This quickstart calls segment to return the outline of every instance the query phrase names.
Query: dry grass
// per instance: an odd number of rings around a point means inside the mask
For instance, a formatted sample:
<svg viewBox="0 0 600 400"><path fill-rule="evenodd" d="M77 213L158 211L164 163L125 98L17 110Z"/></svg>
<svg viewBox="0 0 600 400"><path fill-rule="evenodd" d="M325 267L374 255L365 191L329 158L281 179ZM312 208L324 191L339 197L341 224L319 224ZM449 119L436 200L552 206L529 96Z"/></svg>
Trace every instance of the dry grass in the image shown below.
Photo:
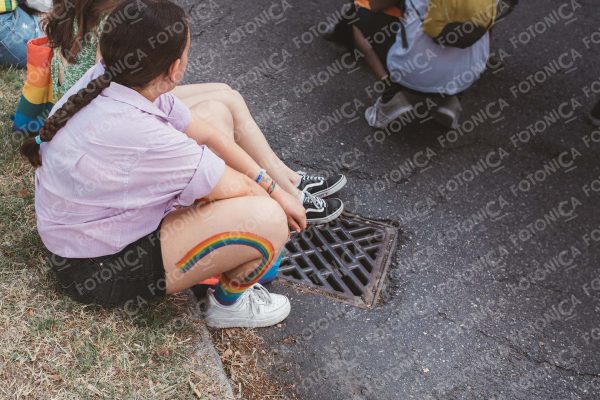
<svg viewBox="0 0 600 400"><path fill-rule="evenodd" d="M9 116L15 110L24 74L13 70L0 69L0 133L3 139L0 143L0 167L3 171L0 180L0 398L47 399L162 399L211 398L211 388L207 388L202 366L192 357L197 328L184 311L184 298L176 297L144 309L132 317L119 311L79 305L56 291L54 277L44 266L45 253L36 232L33 202L33 171L17 154L18 140L11 138Z"/></svg>
<svg viewBox="0 0 600 400"><path fill-rule="evenodd" d="M212 338L216 348L220 354L222 362L232 382L235 394L240 398L252 400L271 399L289 399L290 388L285 388L268 376L261 366L267 364L274 364L266 362L269 355L263 350L263 340L252 329L211 330ZM259 366L259 357L262 361Z"/></svg>

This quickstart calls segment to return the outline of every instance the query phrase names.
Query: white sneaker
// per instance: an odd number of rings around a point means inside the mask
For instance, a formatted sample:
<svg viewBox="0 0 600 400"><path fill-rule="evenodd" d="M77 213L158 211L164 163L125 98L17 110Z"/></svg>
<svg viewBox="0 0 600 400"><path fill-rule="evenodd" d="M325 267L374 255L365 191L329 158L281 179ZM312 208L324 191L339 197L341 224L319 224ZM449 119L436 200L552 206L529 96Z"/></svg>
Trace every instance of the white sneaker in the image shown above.
<svg viewBox="0 0 600 400"><path fill-rule="evenodd" d="M379 96L373 106L368 107L365 111L365 119L370 126L376 128L385 128L390 123L401 116L401 115L412 111L413 110L413 106L409 100L402 91L398 91L388 102L384 103L381 96Z"/></svg>
<svg viewBox="0 0 600 400"><path fill-rule="evenodd" d="M252 328L272 326L282 321L289 315L291 307L288 298L282 295L269 293L263 286L257 283L244 292L242 296L232 305L226 306L219 303L214 296L214 290L209 289L208 294L208 305L205 318L206 324L211 327L218 328L226 328L241 327Z"/></svg>

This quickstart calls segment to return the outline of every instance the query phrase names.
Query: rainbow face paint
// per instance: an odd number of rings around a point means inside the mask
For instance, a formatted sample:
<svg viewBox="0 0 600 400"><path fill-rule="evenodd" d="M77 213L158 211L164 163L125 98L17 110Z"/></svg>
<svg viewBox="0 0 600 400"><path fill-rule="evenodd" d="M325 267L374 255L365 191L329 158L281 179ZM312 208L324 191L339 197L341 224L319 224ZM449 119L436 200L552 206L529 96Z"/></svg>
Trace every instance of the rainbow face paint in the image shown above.
<svg viewBox="0 0 600 400"><path fill-rule="evenodd" d="M266 265L270 265L273 261L275 257L275 252L272 244L264 238L255 234L247 232L227 232L215 235L203 241L187 252L180 261L176 264L180 271L185 273L194 265L208 254L218 249L228 245L243 245L251 247L257 250L262 255L263 259L259 267ZM253 279L256 277L251 274L246 279Z"/></svg>

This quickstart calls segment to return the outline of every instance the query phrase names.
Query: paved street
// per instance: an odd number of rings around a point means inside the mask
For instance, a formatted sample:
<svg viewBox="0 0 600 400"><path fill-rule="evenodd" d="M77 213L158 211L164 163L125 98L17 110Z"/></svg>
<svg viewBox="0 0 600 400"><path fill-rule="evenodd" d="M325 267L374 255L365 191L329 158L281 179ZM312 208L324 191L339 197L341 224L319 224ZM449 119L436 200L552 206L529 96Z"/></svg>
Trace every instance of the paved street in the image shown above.
<svg viewBox="0 0 600 400"><path fill-rule="evenodd" d="M293 167L312 172L343 171L350 181L340 195L350 212L396 224L400 231L400 241L379 306L369 311L275 285L272 290L290 295L293 312L282 326L257 331L268 345L264 366L281 383L295 385L292 394L301 399L600 399L600 272L598 268L600 237L600 166L600 130L594 130L585 117L600 95L600 4L592 0L567 1L526 0L493 31L492 46L503 59L504 68L496 73L487 72L465 96L461 128L447 132L425 118L427 103L418 108L411 122L394 124L389 131L372 130L363 119L364 109L374 101L378 87L363 61L319 37L319 31L344 1L281 1L185 0L193 25L191 60L186 82L226 82L243 94L275 150ZM276 365L266 363L273 356Z"/></svg>

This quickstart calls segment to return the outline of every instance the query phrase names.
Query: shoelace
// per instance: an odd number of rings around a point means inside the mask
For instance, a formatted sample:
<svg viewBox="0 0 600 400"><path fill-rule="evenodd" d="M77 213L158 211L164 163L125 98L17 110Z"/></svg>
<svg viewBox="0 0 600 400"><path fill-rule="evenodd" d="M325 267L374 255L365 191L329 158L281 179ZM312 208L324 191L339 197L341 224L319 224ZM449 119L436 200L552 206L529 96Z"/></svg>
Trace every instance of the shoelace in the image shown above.
<svg viewBox="0 0 600 400"><path fill-rule="evenodd" d="M310 193L306 192L304 192L304 204L316 206L318 208L324 208L326 207L326 203L324 199L318 197Z"/></svg>
<svg viewBox="0 0 600 400"><path fill-rule="evenodd" d="M314 183L321 182L325 180L324 178L320 176L312 175L300 171L299 174L301 175L301 179L303 182L307 182Z"/></svg>
<svg viewBox="0 0 600 400"><path fill-rule="evenodd" d="M262 300L266 304L271 304L272 300L271 296L267 289L266 289L261 284L257 283L247 290L248 292L249 301L250 309L254 316L260 309L260 305L258 304L258 300Z"/></svg>

